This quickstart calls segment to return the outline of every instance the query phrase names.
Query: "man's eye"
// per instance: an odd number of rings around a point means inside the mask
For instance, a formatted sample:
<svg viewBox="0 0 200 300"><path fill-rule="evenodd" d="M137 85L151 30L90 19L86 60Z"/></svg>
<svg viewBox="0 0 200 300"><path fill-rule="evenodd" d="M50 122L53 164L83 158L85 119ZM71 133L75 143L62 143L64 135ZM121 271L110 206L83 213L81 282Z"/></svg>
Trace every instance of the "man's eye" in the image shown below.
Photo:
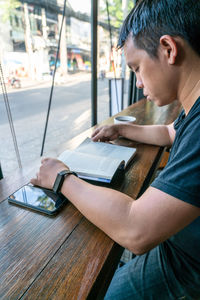
<svg viewBox="0 0 200 300"><path fill-rule="evenodd" d="M139 72L139 68L138 66L135 70L135 73Z"/></svg>

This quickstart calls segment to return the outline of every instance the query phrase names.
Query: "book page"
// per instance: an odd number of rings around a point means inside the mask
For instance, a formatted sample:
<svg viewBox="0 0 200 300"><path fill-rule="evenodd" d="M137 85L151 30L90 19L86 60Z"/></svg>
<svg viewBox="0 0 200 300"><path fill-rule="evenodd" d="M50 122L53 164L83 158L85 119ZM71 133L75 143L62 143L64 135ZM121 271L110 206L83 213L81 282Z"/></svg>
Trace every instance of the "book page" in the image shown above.
<svg viewBox="0 0 200 300"><path fill-rule="evenodd" d="M133 157L134 156L136 152L136 148L122 146L118 145L114 145L109 143L99 142L93 142L90 138L86 138L74 151L77 152L85 153L89 153L93 155L104 157L107 157L110 161L113 159L117 159L121 161L124 160L125 162L125 167Z"/></svg>
<svg viewBox="0 0 200 300"><path fill-rule="evenodd" d="M70 170L74 171L82 178L86 178L101 181L110 182L115 172L118 168L122 160L114 159L111 160L106 157L99 157L91 154L85 153L80 153L76 151L65 150L58 158L58 159L64 162L70 169Z"/></svg>

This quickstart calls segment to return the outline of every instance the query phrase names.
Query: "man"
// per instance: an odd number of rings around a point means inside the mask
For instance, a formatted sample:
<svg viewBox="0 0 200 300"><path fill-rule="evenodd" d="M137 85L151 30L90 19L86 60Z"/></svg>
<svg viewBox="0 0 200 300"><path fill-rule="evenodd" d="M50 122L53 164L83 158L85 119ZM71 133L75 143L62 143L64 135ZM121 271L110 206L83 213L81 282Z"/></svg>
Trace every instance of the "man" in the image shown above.
<svg viewBox="0 0 200 300"><path fill-rule="evenodd" d="M184 110L174 124L158 126L142 126L123 124L117 124L96 129L92 136L93 140L112 140L122 135L127 138L140 142L166 146L172 146L169 162L165 168L141 197L136 201L117 191L91 185L81 180L72 174L66 177L60 191L92 222L110 236L114 240L137 255L132 261L117 270L106 295L106 299L196 299L200 298L200 160L200 17L200 1L194 0L141 0L130 13L123 25L119 40L119 47L124 47L127 64L136 74L138 88L143 88L147 98L160 106L166 105L178 99L183 106ZM53 187L58 172L69 169L63 163L55 159L45 158L36 179L31 179L32 183L49 188Z"/></svg>

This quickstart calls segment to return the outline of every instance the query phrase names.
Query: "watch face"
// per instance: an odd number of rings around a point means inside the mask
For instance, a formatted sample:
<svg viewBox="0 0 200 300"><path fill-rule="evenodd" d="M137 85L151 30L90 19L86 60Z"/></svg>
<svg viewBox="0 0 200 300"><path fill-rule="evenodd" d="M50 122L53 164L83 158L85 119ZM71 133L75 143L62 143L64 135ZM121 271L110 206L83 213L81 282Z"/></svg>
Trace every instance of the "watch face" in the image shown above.
<svg viewBox="0 0 200 300"><path fill-rule="evenodd" d="M56 193L60 192L60 190L62 187L62 185L66 176L66 175L73 174L76 176L77 176L75 172L68 170L64 170L58 173L53 187L53 191Z"/></svg>
<svg viewBox="0 0 200 300"><path fill-rule="evenodd" d="M64 180L64 175L59 174L62 172L58 173L53 187L53 191L56 193L58 193L61 188L62 184Z"/></svg>
<svg viewBox="0 0 200 300"><path fill-rule="evenodd" d="M62 176L65 175L69 172L71 171L68 170L64 170L58 173L59 174Z"/></svg>

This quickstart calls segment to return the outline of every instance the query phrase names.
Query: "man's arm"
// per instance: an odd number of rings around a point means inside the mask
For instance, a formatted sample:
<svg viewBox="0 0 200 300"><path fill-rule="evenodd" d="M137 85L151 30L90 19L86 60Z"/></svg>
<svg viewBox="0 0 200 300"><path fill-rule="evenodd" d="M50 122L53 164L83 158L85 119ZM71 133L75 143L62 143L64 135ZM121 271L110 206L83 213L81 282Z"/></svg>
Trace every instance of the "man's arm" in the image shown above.
<svg viewBox="0 0 200 300"><path fill-rule="evenodd" d="M78 178L73 175L69 175L65 180L61 191L77 208L84 216L111 237L115 241L136 254L141 254L149 250L176 233L187 225L200 215L200 209L190 204L186 203L152 187L149 188L136 202L130 197L117 191L110 189L92 185ZM55 159L44 159L37 178L30 181L34 184L48 188L52 188L57 173L62 170L68 168L63 163Z"/></svg>
<svg viewBox="0 0 200 300"><path fill-rule="evenodd" d="M134 201L126 195L116 191L99 187L92 186L71 176L66 181L62 189L62 193L78 208L85 217L102 230L115 241L134 253L138 255L142 254L146 252L162 242L182 229L200 215L200 209L190 204L186 203L159 190L151 187L136 201Z"/></svg>
<svg viewBox="0 0 200 300"><path fill-rule="evenodd" d="M118 136L122 136L131 140L137 141L138 142L150 144L162 146L171 146L174 140L175 136L175 132L173 124L167 125L144 125L144 126L132 124L122 124L106 125L98 128L93 132L92 137L93 142L98 140L102 141L115 140Z"/></svg>

